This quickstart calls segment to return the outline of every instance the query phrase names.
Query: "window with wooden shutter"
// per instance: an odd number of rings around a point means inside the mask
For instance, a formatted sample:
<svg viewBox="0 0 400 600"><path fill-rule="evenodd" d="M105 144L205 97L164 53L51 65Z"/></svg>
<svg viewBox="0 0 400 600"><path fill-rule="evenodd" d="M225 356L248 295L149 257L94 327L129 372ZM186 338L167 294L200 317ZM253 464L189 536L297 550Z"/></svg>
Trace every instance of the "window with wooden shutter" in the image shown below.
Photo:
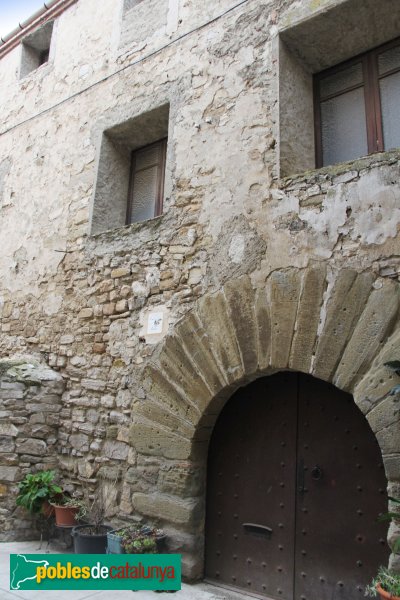
<svg viewBox="0 0 400 600"><path fill-rule="evenodd" d="M127 223L139 222L147 220L162 214L164 184L167 138L139 149L132 152L131 173L127 215Z"/></svg>
<svg viewBox="0 0 400 600"><path fill-rule="evenodd" d="M316 136L316 157L317 167L355 159L368 154L400 147L400 128L398 114L398 108L400 100L400 38L314 76Z"/></svg>

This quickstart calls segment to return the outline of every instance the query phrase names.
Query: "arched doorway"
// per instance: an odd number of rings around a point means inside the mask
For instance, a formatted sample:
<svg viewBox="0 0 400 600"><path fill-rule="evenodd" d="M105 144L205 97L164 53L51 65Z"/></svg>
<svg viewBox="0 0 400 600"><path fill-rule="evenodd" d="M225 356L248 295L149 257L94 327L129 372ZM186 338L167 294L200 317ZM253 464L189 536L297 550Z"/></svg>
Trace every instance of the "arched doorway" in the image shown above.
<svg viewBox="0 0 400 600"><path fill-rule="evenodd" d="M380 449L367 421L350 396L327 383L303 374L284 372L268 377L264 377L237 391L223 409L214 428L209 449L207 494L205 571L207 579L264 597L288 600L353 600L363 598L365 585L375 573L378 565L387 563L389 551L386 541L387 525L377 522L378 513L387 511L386 481Z"/></svg>

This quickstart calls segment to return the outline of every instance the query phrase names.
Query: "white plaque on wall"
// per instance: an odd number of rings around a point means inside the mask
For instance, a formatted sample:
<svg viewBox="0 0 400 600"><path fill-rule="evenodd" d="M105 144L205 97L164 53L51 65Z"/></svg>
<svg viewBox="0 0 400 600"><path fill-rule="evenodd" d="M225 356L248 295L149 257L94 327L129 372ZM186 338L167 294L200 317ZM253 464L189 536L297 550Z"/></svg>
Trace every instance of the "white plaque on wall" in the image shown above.
<svg viewBox="0 0 400 600"><path fill-rule="evenodd" d="M162 333L163 323L163 316L164 316L162 312L151 312L148 317L147 334L158 334Z"/></svg>

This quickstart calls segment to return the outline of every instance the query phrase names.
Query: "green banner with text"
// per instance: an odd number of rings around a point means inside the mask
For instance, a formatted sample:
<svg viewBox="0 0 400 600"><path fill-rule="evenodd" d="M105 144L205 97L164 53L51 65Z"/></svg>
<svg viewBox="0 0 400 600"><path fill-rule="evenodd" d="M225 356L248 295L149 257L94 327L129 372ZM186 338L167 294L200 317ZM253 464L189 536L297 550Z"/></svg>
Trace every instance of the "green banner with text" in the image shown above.
<svg viewBox="0 0 400 600"><path fill-rule="evenodd" d="M13 554L10 557L10 590L172 590L181 590L181 555L174 554Z"/></svg>

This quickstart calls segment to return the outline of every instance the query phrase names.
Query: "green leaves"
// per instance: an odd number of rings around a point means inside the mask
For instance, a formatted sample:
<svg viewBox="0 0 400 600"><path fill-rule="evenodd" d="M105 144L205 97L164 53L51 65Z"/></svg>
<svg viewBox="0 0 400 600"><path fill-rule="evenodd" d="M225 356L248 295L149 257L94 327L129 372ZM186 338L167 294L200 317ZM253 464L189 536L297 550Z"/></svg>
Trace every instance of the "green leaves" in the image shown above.
<svg viewBox="0 0 400 600"><path fill-rule="evenodd" d="M157 552L157 539L164 535L162 530L155 529L148 526L132 526L116 532L121 538L121 544L126 553L139 554L144 553L149 554Z"/></svg>
<svg viewBox="0 0 400 600"><path fill-rule="evenodd" d="M57 495L62 493L62 489L57 485L53 483L55 476L55 471L47 470L49 471L42 471L35 474L27 474L23 480L19 484L19 493L16 499L17 506L22 506L30 512L35 514L40 512L44 502L52 499Z"/></svg>
<svg viewBox="0 0 400 600"><path fill-rule="evenodd" d="M377 575L366 589L365 591L365 595L373 596L377 595L376 585L378 584L386 591L393 596L400 597L400 574L392 571L386 568L381 566L378 571Z"/></svg>

